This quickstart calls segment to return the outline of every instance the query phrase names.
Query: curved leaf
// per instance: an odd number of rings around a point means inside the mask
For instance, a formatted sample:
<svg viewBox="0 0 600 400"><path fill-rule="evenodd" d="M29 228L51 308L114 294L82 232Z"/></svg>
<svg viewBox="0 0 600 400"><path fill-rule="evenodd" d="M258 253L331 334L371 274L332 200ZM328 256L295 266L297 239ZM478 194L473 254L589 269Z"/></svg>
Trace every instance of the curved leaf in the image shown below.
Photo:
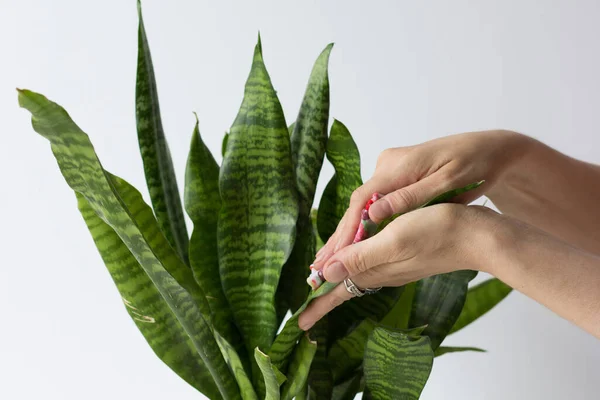
<svg viewBox="0 0 600 400"><path fill-rule="evenodd" d="M19 90L19 104L31 112L34 130L49 140L54 154L62 173L70 187L84 197L97 215L114 230L142 267L190 338L198 353L214 378L221 395L226 399L239 399L239 389L215 343L210 324L204 317L199 308L207 305L193 296L182 285L196 284L193 279L180 282L169 272L158 256L159 252L167 252L171 248L162 235L145 235L143 224L134 218L115 187L119 182L108 175L100 163L88 136L72 121L64 109L41 95L29 91Z"/></svg>
<svg viewBox="0 0 600 400"><path fill-rule="evenodd" d="M362 184L360 168L360 155L357 147L349 131L341 122L334 120L327 145L326 153L328 159L334 167L336 173L324 190L318 210L317 223L319 235L325 243L335 231L348 206L352 192Z"/></svg>
<svg viewBox="0 0 600 400"><path fill-rule="evenodd" d="M390 311L381 321L382 325L397 329L408 329L414 295L416 286L416 282L412 282L404 286L404 289L400 298Z"/></svg>
<svg viewBox="0 0 600 400"><path fill-rule="evenodd" d="M461 352L469 351L478 352L487 352L484 350L479 348L473 347L451 347L439 346L435 351L435 357L439 357L440 356L448 353Z"/></svg>
<svg viewBox="0 0 600 400"><path fill-rule="evenodd" d="M287 367L289 362L289 358L292 353L295 346L304 331L299 328L298 321L299 316L306 308L312 300L328 293L335 288L337 284L326 282L316 290L311 292L304 304L287 321L283 329L277 336L268 353L274 365L281 371L287 371Z"/></svg>
<svg viewBox="0 0 600 400"><path fill-rule="evenodd" d="M353 375L355 371L361 367L364 359L366 343L370 334L377 325L372 320L366 319L359 324L352 332L335 342L330 349L328 359L331 366L334 382L343 382Z"/></svg>
<svg viewBox="0 0 600 400"><path fill-rule="evenodd" d="M430 374L434 356L428 337L416 337L405 333L388 330L382 327L375 327L368 340L365 354L364 367L366 382L366 391L371 398L381 400L407 400L418 399Z"/></svg>
<svg viewBox="0 0 600 400"><path fill-rule="evenodd" d="M185 208L194 225L194 229L190 240L189 249L190 264L196 281L205 293L213 318L213 323L218 332L230 343L237 344L241 341L240 335L233 323L233 315L223 291L219 271L219 265L217 243L217 229L218 217L221 206L221 199L219 193L219 167L211 153L202 140L199 132L198 121L196 117L186 169L186 179L184 197Z"/></svg>
<svg viewBox="0 0 600 400"><path fill-rule="evenodd" d="M211 399L220 396L219 391L209 371L205 365L187 334L152 282L121 239L110 226L100 219L84 197L76 192L78 206L101 256L122 298L127 311L146 340L157 356L184 380Z"/></svg>
<svg viewBox="0 0 600 400"><path fill-rule="evenodd" d="M252 67L246 86L244 98L240 110L230 131L226 152L221 169L219 182L222 201L218 225L218 241L220 272L223 288L249 353L257 347L266 349L270 347L278 327L274 299L282 267L291 252L294 241L298 207L290 149L289 136L282 109L265 68L259 41L255 49Z"/></svg>
<svg viewBox="0 0 600 400"><path fill-rule="evenodd" d="M139 29L138 34L138 58L136 92L136 114L139 145L143 161L146 179L155 214L162 230L169 242L177 251L180 257L187 263L188 257L188 235L185 223L183 211L170 153L163 130L156 84L150 51L143 21L140 1L138 0Z"/></svg>
<svg viewBox="0 0 600 400"><path fill-rule="evenodd" d="M356 373L353 377L342 383L336 386L332 394L332 400L354 400L357 393L362 391L361 385L363 380L363 376L362 373Z"/></svg>
<svg viewBox="0 0 600 400"><path fill-rule="evenodd" d="M310 333L311 339L315 340L318 344L316 352L308 378L309 387L311 394L310 398L318 400L330 400L332 395L334 385L331 369L327 357L328 347L329 349L328 334L330 326L330 318L326 317L321 319L311 328Z"/></svg>
<svg viewBox="0 0 600 400"><path fill-rule="evenodd" d="M243 400L258 400L258 397L255 392L250 379L246 373L244 366L235 348L222 336L216 331L214 331L215 339L220 349L223 356L227 363L239 386L241 395Z"/></svg>
<svg viewBox="0 0 600 400"><path fill-rule="evenodd" d="M294 312L301 306L307 296L309 288L304 282L309 273L308 267L314 259L315 253L315 238L310 217L311 208L313 203L317 183L322 166L327 142L329 110L329 95L328 62L332 47L331 43L319 56L312 70L299 113L295 122L291 127L291 150L299 201L299 212L296 230L296 238L293 250L283 269L278 290L278 299L287 303L288 307Z"/></svg>
<svg viewBox="0 0 600 400"><path fill-rule="evenodd" d="M423 334L429 336L433 350L437 349L458 319L464 304L469 282L477 275L477 271L463 270L429 277L417 282L412 307L409 327L428 325Z"/></svg>
<svg viewBox="0 0 600 400"><path fill-rule="evenodd" d="M257 347L254 353L256 361L264 379L264 384L266 388L266 393L265 400L280 400L280 392L279 387L286 379L284 375L271 363L269 356L262 352Z"/></svg>
<svg viewBox="0 0 600 400"><path fill-rule="evenodd" d="M283 388L282 397L285 400L291 400L306 387L306 384L311 365L317 349L317 343L309 339L308 335L305 335L296 347L287 373L288 379Z"/></svg>
<svg viewBox="0 0 600 400"><path fill-rule="evenodd" d="M463 308L457 320L449 333L453 333L465 327L489 311L501 301L512 291L511 287L505 284L496 278L492 278L479 284L468 290Z"/></svg>

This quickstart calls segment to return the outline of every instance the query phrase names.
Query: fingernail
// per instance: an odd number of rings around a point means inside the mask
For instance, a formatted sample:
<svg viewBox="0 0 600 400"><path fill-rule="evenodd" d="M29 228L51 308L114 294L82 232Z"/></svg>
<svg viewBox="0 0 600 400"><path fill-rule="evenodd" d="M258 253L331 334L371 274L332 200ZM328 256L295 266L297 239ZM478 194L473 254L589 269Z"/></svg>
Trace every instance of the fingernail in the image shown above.
<svg viewBox="0 0 600 400"><path fill-rule="evenodd" d="M342 262L336 261L330 265L325 268L324 273L325 278L327 281L336 283L341 281L347 277L348 273L345 267Z"/></svg>
<svg viewBox="0 0 600 400"><path fill-rule="evenodd" d="M374 221L379 221L384 219L392 215L393 211L389 202L387 201L377 201L370 206L368 213L370 219Z"/></svg>

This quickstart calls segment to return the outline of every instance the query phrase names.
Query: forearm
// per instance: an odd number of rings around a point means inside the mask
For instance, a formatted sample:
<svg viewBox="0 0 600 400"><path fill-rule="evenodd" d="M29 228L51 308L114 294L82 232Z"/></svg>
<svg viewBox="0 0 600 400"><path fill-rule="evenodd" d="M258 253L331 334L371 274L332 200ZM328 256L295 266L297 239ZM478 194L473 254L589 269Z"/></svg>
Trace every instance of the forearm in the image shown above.
<svg viewBox="0 0 600 400"><path fill-rule="evenodd" d="M485 228L479 236L484 243L483 248L487 247L482 264L484 271L490 273L509 285L600 339L600 257L587 251L576 248L535 228L505 216L498 216L491 218L497 221Z"/></svg>
<svg viewBox="0 0 600 400"><path fill-rule="evenodd" d="M562 154L532 139L526 144L528 151L511 165L488 194L493 203L504 213L535 226L573 245L600 255L600 171L600 167L573 159Z"/></svg>

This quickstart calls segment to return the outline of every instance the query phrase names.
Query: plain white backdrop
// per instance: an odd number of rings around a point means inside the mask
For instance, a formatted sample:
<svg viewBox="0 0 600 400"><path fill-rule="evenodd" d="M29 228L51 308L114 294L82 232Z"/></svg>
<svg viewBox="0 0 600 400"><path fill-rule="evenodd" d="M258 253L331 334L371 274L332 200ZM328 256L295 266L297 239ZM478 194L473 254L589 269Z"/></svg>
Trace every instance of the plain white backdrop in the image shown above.
<svg viewBox="0 0 600 400"><path fill-rule="evenodd" d="M600 164L600 3L596 1L343 1L144 1L144 13L157 76L164 125L182 188L184 168L196 110L200 118L201 134L217 156L224 131L230 127L240 104L258 30L262 35L265 60L288 120L295 119L313 61L328 42L336 42L330 61L331 115L348 125L361 149L364 178L371 176L378 153L385 148L414 144L452 133L497 128L523 131L574 157ZM77 210L74 197L61 176L46 141L32 131L27 112L17 107L16 86L39 91L65 107L91 138L106 168L145 190L135 128L134 101L137 35L136 0L83 1L79 0L0 0L0 190L2 270L0 281L0 399L197 399L201 397L157 359L131 322ZM507 300L475 324L448 339L447 344L487 348L488 354L450 354L437 359L422 399L597 399L599 390L600 342L515 292ZM320 193L332 172L328 164L318 188Z"/></svg>

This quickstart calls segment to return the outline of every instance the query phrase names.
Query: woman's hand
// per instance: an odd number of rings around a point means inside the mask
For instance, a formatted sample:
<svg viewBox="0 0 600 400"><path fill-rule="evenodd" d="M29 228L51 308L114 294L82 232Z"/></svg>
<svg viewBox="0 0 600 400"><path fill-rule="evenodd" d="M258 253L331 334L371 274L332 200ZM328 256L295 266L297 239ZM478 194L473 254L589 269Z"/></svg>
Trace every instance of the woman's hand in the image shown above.
<svg viewBox="0 0 600 400"><path fill-rule="evenodd" d="M327 281L339 283L349 276L360 289L384 286L400 286L429 276L463 269L480 270L485 262L482 258L490 254L479 246L484 243L495 225L494 220L502 217L493 211L482 207L453 204L442 204L421 209L400 216L374 237L344 248L332 256L325 265L323 271ZM300 317L299 326L305 331L331 310L352 297L343 284L329 293L313 301Z"/></svg>
<svg viewBox="0 0 600 400"><path fill-rule="evenodd" d="M374 192L386 195L370 208L369 215L372 220L379 222L393 214L407 212L420 206L440 194L482 180L487 181L480 188L460 196L456 201L463 203L471 202L491 189L500 180L510 164L527 152L533 140L523 135L508 131L488 131L459 134L438 139L417 146L389 149L381 153L373 177L353 193L349 208L336 231L317 255L314 265L319 270L333 254L351 243L360 220L361 210Z"/></svg>

